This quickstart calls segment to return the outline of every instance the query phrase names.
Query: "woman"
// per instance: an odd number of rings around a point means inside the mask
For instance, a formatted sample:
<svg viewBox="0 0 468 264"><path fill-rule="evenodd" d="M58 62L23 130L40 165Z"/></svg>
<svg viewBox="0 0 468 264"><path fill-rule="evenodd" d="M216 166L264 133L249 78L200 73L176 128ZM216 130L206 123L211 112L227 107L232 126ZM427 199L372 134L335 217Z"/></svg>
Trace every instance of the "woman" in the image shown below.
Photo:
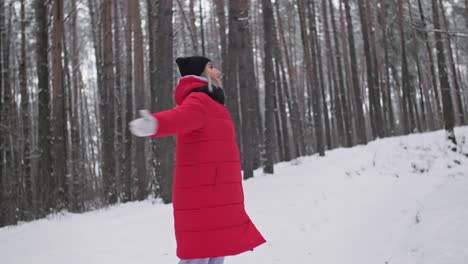
<svg viewBox="0 0 468 264"><path fill-rule="evenodd" d="M199 56L177 58L176 62L182 77L179 81L174 93L176 108L152 114L145 110L139 111L142 117L129 123L132 134L142 137L154 137L177 136L175 168L173 190L174 221L177 246L177 255L181 260L178 264L223 264L225 256L235 255L253 249L266 241L251 221L245 211L239 150L237 145L234 124L224 104L224 93L221 87L221 75L219 70L215 68L209 59Z"/></svg>

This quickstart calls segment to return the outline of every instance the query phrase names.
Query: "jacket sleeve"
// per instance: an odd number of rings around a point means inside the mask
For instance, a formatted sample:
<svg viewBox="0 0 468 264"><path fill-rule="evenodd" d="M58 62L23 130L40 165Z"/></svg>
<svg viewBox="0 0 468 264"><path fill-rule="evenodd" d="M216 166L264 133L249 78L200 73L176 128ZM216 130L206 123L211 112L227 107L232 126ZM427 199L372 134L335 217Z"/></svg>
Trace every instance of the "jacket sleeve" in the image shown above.
<svg viewBox="0 0 468 264"><path fill-rule="evenodd" d="M156 133L150 137L154 138L170 136L177 134L183 134L195 130L204 126L207 120L206 109L203 103L203 98L204 94L198 93L192 93L186 98L181 105L172 109L152 114L157 120L158 127Z"/></svg>

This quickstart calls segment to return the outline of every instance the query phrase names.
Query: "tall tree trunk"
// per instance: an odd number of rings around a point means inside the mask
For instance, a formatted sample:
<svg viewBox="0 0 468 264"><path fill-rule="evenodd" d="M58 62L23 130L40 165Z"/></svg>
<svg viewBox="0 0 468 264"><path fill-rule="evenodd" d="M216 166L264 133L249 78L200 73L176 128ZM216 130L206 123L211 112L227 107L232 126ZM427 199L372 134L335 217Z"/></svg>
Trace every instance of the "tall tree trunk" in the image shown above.
<svg viewBox="0 0 468 264"><path fill-rule="evenodd" d="M465 113L462 118L462 125L467 125L468 123L468 115L465 114L468 112L467 98L463 95L466 95L468 87L467 88L468 82L468 78L463 78L463 73L460 66L458 66L457 69L457 73L460 83L460 89L459 93L460 99L456 99L461 101L462 109ZM455 44L454 49L455 47L454 57L454 61L457 65L461 65L462 64L460 60L460 46ZM453 27L457 28L458 27L457 23L456 16L453 16L452 19ZM468 77L468 74L464 74L467 76ZM467 27L468 29L468 25L467 23Z"/></svg>
<svg viewBox="0 0 468 264"><path fill-rule="evenodd" d="M255 152L258 148L257 136L255 124L258 124L257 108L258 104L255 100L258 99L257 92L254 69L254 57L252 47L252 37L249 25L249 0L242 0L238 1L229 1L229 21L230 25L229 48L229 54L232 56L242 55L235 59L229 58L237 63L231 61L229 71L237 72L242 77L238 77L239 92L240 108L242 118L241 133L241 139L242 145L241 149L243 173L244 179L253 177L254 161L257 153ZM232 82L231 84L233 89L236 89ZM233 81L229 76L229 82ZM231 90L230 86L227 90Z"/></svg>
<svg viewBox="0 0 468 264"><path fill-rule="evenodd" d="M238 146L240 147L242 152L242 136L241 130L242 126L240 118L240 106L239 83L239 74L238 61L240 56L239 51L240 46L238 42L239 31L236 23L238 22L234 12L237 1L228 1L228 8L229 12L228 21L228 47L227 56L226 56L223 82L224 82L226 97L226 104L235 125Z"/></svg>
<svg viewBox="0 0 468 264"><path fill-rule="evenodd" d="M432 48L430 44L429 37L428 33L426 29L426 20L423 7L421 0L418 0L418 5L422 27L422 34L425 44L427 53L429 60L430 71L432 84L432 88L434 92L437 112L436 116L437 124L438 122L437 126L438 128L440 122L439 120L442 115L442 110L441 110L438 85L437 74L435 69L435 65Z"/></svg>
<svg viewBox="0 0 468 264"><path fill-rule="evenodd" d="M201 42L202 56L206 56L205 47L205 38L204 27L203 14L202 1L200 0L199 3L199 10L200 24L200 28Z"/></svg>
<svg viewBox="0 0 468 264"><path fill-rule="evenodd" d="M83 197L84 177L82 174L84 170L84 166L85 162L82 158L81 152L83 152L82 146L82 139L83 135L81 134L80 125L83 126L80 122L80 92L82 88L82 81L79 58L77 24L78 10L76 0L72 0L72 5L74 9L71 12L71 49L72 73L73 74L72 81L72 94L69 95L73 98L71 108L72 109L70 122L71 128L71 153L72 167L70 168L72 181L72 202L70 206L73 212L84 212L84 201Z"/></svg>
<svg viewBox="0 0 468 264"><path fill-rule="evenodd" d="M293 75L289 75L290 79L288 83L285 68L292 72L292 68L289 70L288 62L290 63L290 58L286 58L286 68L284 64L285 62L284 56L282 52L276 52L275 55L275 66L277 82L277 86L276 95L279 115L281 123L281 127L276 128L281 131L281 140L283 143L283 153L279 156L282 157L281 161L290 161L292 152L291 149L288 119L291 124L291 127L296 130L292 135L299 135L293 141L297 152L299 151L298 142L303 142L303 138L301 136L303 132L300 127L300 122L293 122L293 117L299 120L300 116L299 110L297 105L297 97L293 99L289 90L292 83ZM279 11L278 3L276 0L275 5L275 9L277 20L277 27L278 31L272 32L275 36L274 43L275 44L274 49L280 51L282 46L285 54L288 54L287 48L284 44L280 46L280 43L285 43L284 34L282 27L282 23L281 19L278 15ZM288 117L286 110L286 106L291 113Z"/></svg>
<svg viewBox="0 0 468 264"><path fill-rule="evenodd" d="M31 219L34 213L33 196L33 180L31 170L31 124L29 102L30 98L28 89L27 74L26 40L26 24L27 22L25 12L25 1L21 0L20 12L21 14L21 59L19 72L20 78L21 100L21 108L23 131L23 136L24 142L22 143L23 147L23 166L25 181L25 213L26 219Z"/></svg>
<svg viewBox="0 0 468 264"><path fill-rule="evenodd" d="M417 41L415 44L415 51L413 54L413 56L416 62L416 65L418 77L418 86L420 94L420 100L421 116L422 122L423 124L421 126L421 122L418 122L418 129L419 131L423 131L427 129L428 122L427 122L425 106L424 100L423 87L424 85L422 72L420 63L419 54L419 44ZM407 2L410 18L411 23L413 23L413 16L412 7L410 1L408 0ZM416 36L414 30L412 30L411 33L412 38L416 39ZM419 115L417 115L417 120L420 120ZM416 104L415 102L415 107L417 110ZM417 100L417 97L413 99Z"/></svg>
<svg viewBox="0 0 468 264"><path fill-rule="evenodd" d="M226 26L225 4L225 0L216 0L214 2L219 25L218 27L220 36L221 54L222 65L221 67L223 71L225 71L228 58L227 57L227 52L228 48L227 45L228 39L227 41ZM223 84L224 82L227 74L223 74Z"/></svg>
<svg viewBox="0 0 468 264"><path fill-rule="evenodd" d="M153 111L157 111L166 110L173 107L172 99L173 79L172 68L167 65L173 65L173 28L172 21L173 13L172 8L173 4L173 0L150 0L148 6L148 12L151 17L151 21L154 35L150 35L150 43L152 42L150 49L150 71L152 107ZM159 182L160 194L164 202L168 203L172 201L172 175L174 167L174 149L175 143L173 137L156 140L153 145L153 150L156 160L155 166L156 170L156 177Z"/></svg>
<svg viewBox="0 0 468 264"><path fill-rule="evenodd" d="M16 224L11 208L13 204L11 183L11 179L13 179L11 162L12 161L11 138L11 113L13 110L13 105L11 101L13 97L12 90L10 86L10 69L9 65L10 41L9 26L7 25L6 8L5 2L1 0L0 5L0 87L1 94L0 101L2 103L0 106L0 116L1 120L0 133L0 165L1 163L0 172L0 226Z"/></svg>
<svg viewBox="0 0 468 264"><path fill-rule="evenodd" d="M6 222L6 209L4 185L6 181L5 173L4 173L6 165L5 162L5 156L4 141L5 143L4 135L7 134L2 132L5 131L5 127L0 127L0 145L0 227L4 226ZM6 38L5 33L5 2L0 0L0 65L0 102L3 102L4 96L5 94L3 85L4 81L4 76L5 68L7 64L4 64L4 58L3 53ZM4 103L0 107L0 124L3 124L4 120L4 115L6 116L4 112Z"/></svg>
<svg viewBox="0 0 468 264"><path fill-rule="evenodd" d="M275 136L276 142L273 143L277 145L277 150L276 154L273 158L274 162L278 162L285 161L286 152L285 147L284 135L283 126L283 113L280 111L285 109L284 104L284 100L281 100L280 96L282 96L282 83L280 74L279 63L275 63L274 64L274 75L276 84L274 94L273 100L274 114L274 122ZM276 57L274 61L276 62ZM265 132L265 137L267 136Z"/></svg>
<svg viewBox="0 0 468 264"><path fill-rule="evenodd" d="M71 88L72 82L70 73L69 52L67 46L67 41L64 30L62 36L63 76L63 81L62 79L63 87L64 109L65 131L64 136L65 152L66 172L65 170L64 184L66 192L64 194L66 202L64 207L69 210L70 210L73 202L73 198L71 194L73 191L73 185L72 187L73 179L69 176L73 174L74 165L74 161L72 155L72 140L70 131L68 128L69 124L73 127L72 112L72 86ZM65 30L65 25L62 26Z"/></svg>
<svg viewBox="0 0 468 264"><path fill-rule="evenodd" d="M459 124L463 124L464 120L463 103L461 97L461 90L458 76L457 75L457 70L455 64L454 55L452 45L451 37L448 33L446 37L447 43L448 53L448 57L452 74L453 83L455 92L456 104L456 114L457 118L455 119L459 121ZM442 16L443 27L444 26L443 30L449 31L449 23L446 17L445 13L445 9L441 0L439 0L440 8L440 12Z"/></svg>
<svg viewBox="0 0 468 264"><path fill-rule="evenodd" d="M399 20L398 24L400 33L400 39L402 54L401 52L402 66L402 79L403 101L402 105L403 109L403 128L404 134L408 134L414 131L415 127L415 122L413 112L413 106L411 92L410 93L411 86L408 65L406 47L406 40L404 26L403 4L403 0L398 0L398 14Z"/></svg>
<svg viewBox="0 0 468 264"><path fill-rule="evenodd" d="M372 137L374 140L378 133L377 130L377 120L376 105L374 92L375 93L378 87L374 87L374 70L373 59L371 54L369 33L367 12L365 4L365 0L358 0L359 10L359 15L361 22L361 28L363 40L366 65L367 81L367 87L369 100L370 120L372 131Z"/></svg>
<svg viewBox="0 0 468 264"><path fill-rule="evenodd" d="M52 169L52 164L50 137L51 130L50 117L50 101L49 78L49 74L48 53L49 49L48 34L47 4L41 0L35 0L35 11L37 28L36 35L36 61L37 65L36 67L38 78L39 103L38 118L38 127L39 159L38 163L39 167L39 177L37 182L38 190L38 207L41 216L47 214L52 206L52 202L50 185Z"/></svg>
<svg viewBox="0 0 468 264"><path fill-rule="evenodd" d="M465 15L466 13L465 17L465 21L468 29L468 0L465 0Z"/></svg>
<svg viewBox="0 0 468 264"><path fill-rule="evenodd" d="M132 5L130 4L127 8L125 29L126 57L126 74L125 87L126 103L125 108L126 120L129 121L134 119L134 98L133 75L133 34L133 20L134 18L131 11ZM126 155L125 170L126 175L122 182L123 186L122 200L125 202L135 199L132 190L134 184L135 150L136 139L126 130L125 139L125 151ZM148 21L150 22L150 28L153 23L150 16ZM154 33L153 30L149 30L150 35Z"/></svg>
<svg viewBox="0 0 468 264"><path fill-rule="evenodd" d="M393 108L392 103L391 80L390 79L389 53L388 32L388 25L387 21L388 17L388 11L389 7L387 2L383 0L379 0L380 5L379 10L380 23L382 31L382 37L384 56L384 73L385 77L384 80L383 99L383 114L386 119L385 126L388 135L395 135L395 124Z"/></svg>
<svg viewBox="0 0 468 264"><path fill-rule="evenodd" d="M198 48L197 37L195 23L195 17L193 9L193 6L194 0L190 0L190 21L184 9L184 4L181 0L177 0L177 4L179 5L179 9L189 32L190 38L193 48L193 52L196 53ZM181 31L185 33L183 30Z"/></svg>
<svg viewBox="0 0 468 264"><path fill-rule="evenodd" d="M113 18L114 32L113 36L114 50L115 74L115 92L116 96L115 105L115 116L116 122L115 133L116 139L115 148L116 156L115 154L116 172L116 188L120 201L126 202L125 194L126 186L126 178L129 177L126 173L126 151L125 147L127 126L127 122L124 121L125 105L125 99L126 90L123 85L125 76L123 73L123 52L121 38L122 26L120 22L124 14L121 6L118 1L113 1L113 10L114 14Z"/></svg>
<svg viewBox="0 0 468 264"><path fill-rule="evenodd" d="M335 57L338 76L338 81L336 95L336 105L341 105L342 110L341 117L338 116L337 122L345 123L342 125L344 132L343 142L344 146L351 146L352 142L352 128L351 119L349 116L349 108L348 103L346 99L345 82L344 81L341 49L342 45L344 47L345 43L341 44L338 37L339 34L336 23L334 6L332 0L328 0L330 11L330 18L332 26L332 33L334 38L335 48ZM340 125L338 125L338 129L340 129ZM340 34L344 34L343 32Z"/></svg>
<svg viewBox="0 0 468 264"><path fill-rule="evenodd" d="M344 8L344 4L342 0L339 0L339 15L337 19L339 20L339 25L340 29L336 31L341 33L339 34L342 45L341 49L343 53L342 57L343 67L343 77L345 81L345 85L342 90L341 94L343 98L347 103L348 111L345 111L344 116L345 122L347 121L349 125L347 132L348 141L346 146L350 147L354 145L354 140L357 135L355 131L356 122L355 107L354 96L352 96L353 87L351 73L351 69L349 51L349 45L348 40L347 29L345 21Z"/></svg>
<svg viewBox="0 0 468 264"><path fill-rule="evenodd" d="M289 95L288 89L288 85L285 72L284 67L282 63L281 53L277 52L275 55L275 62L276 79L277 89L275 95L276 102L275 107L279 107L276 111L279 116L280 122L277 122L278 125L281 124L281 126L276 128L280 133L277 133L278 141L281 141L280 148L281 151L280 156L281 161L291 161L291 152L289 140L289 136L288 117L286 111L286 105L288 105L288 108L291 112L291 99ZM276 38L275 43L276 47L275 50L279 50L278 40Z"/></svg>
<svg viewBox="0 0 468 264"><path fill-rule="evenodd" d="M371 0L366 0L366 7L368 24L369 41L373 66L373 70L374 94L374 107L376 123L377 135L384 138L385 134L381 102L381 97L382 89L380 79L380 75L379 71L378 62L375 32L376 27L373 12L373 6Z"/></svg>
<svg viewBox="0 0 468 264"><path fill-rule="evenodd" d="M138 1L131 1L130 3L133 17L132 22L134 31L134 53L133 57L134 65L134 75L135 99L136 109L146 109L144 100L145 96L144 75L143 43L141 23L140 10ZM136 138L136 156L135 165L137 169L137 199L141 200L146 199L148 182L147 176L145 150L145 138Z"/></svg>
<svg viewBox="0 0 468 264"><path fill-rule="evenodd" d="M193 51L196 53L198 53L200 49L199 48L198 37L196 24L195 5L195 0L190 0L189 3L189 9L190 25L191 25L189 29L191 32L189 33L194 35L192 35L193 47Z"/></svg>
<svg viewBox="0 0 468 264"><path fill-rule="evenodd" d="M355 44L354 37L353 26L349 1L344 1L345 10L348 32L348 41L350 58L351 68L351 72L352 84L354 92L354 97L356 113L356 126L359 144L366 144L367 142L365 121L363 109L363 100L361 94L358 74L356 65L358 65L357 62Z"/></svg>
<svg viewBox="0 0 468 264"><path fill-rule="evenodd" d="M249 105L255 106L251 113L255 113L254 114L252 122L253 132L253 142L257 142L251 146L255 147L254 148L253 153L254 153L253 168L256 169L262 166L261 161L262 156L262 152L264 152L264 123L262 120L262 116L260 108L260 99L259 88L257 85L257 78L256 76L260 75L260 68L262 64L260 54L261 47L260 42L260 35L262 35L257 32L260 31L260 24L258 21L259 19L260 1L256 2L249 0L251 4L254 4L252 14L249 14L249 18L253 18L249 22L249 24L258 26L249 26L251 36L252 40L252 54L254 69L252 76L253 80L255 81L255 85L251 92L253 96L251 99L252 101Z"/></svg>
<svg viewBox="0 0 468 264"><path fill-rule="evenodd" d="M441 29L440 22L437 0L432 0L433 23L434 23L436 45L436 49L438 64L440 84L441 89L443 110L444 116L445 128L447 135L447 139L454 144L454 150L457 143L456 138L454 132L454 125L455 121L450 86L448 78L448 74L447 65L445 60L444 49L444 45L442 37L440 30Z"/></svg>
<svg viewBox="0 0 468 264"><path fill-rule="evenodd" d="M60 210L66 208L68 203L67 198L68 187L66 178L67 168L67 159L66 140L67 136L66 121L65 100L62 59L63 41L63 0L53 0L53 7L52 36L53 59L52 78L53 76L52 87L53 91L52 106L52 143L53 169L53 182L52 186L55 203L55 208Z"/></svg>
<svg viewBox="0 0 468 264"><path fill-rule="evenodd" d="M312 30L313 37L311 40L312 55L314 67L316 69L318 78L318 83L317 83L320 88L321 104L322 109L321 110L323 116L325 137L327 148L329 150L332 146L331 137L330 122L328 106L326 99L326 84L324 80L321 45L319 41L318 34L318 28L316 20L318 16L316 14L316 10L315 6L314 1L310 1L307 6L308 6L308 11L311 15L309 21L309 25Z"/></svg>
<svg viewBox="0 0 468 264"><path fill-rule="evenodd" d="M420 97L420 102L421 113L420 115L416 114L416 118L418 121L418 130L420 131L424 131L426 130L428 125L424 99L424 95L423 90L424 90L423 85L423 78L420 61L419 60L419 55L418 57L419 52L417 51L414 56L416 57L416 64L418 79L418 85ZM417 109L416 104L415 102L415 109ZM416 102L417 98L415 98ZM418 120L421 119L420 121Z"/></svg>
<svg viewBox="0 0 468 264"><path fill-rule="evenodd" d="M97 78L95 94L100 96L103 89L103 62L102 53L103 55L102 46L102 29L100 16L102 12L99 12L101 7L96 5L96 0L88 0L88 5L91 24L91 31L94 49L95 63ZM88 127L88 134L96 136L93 142L94 151L90 151L94 162L92 163L93 169L96 173L97 178L92 178L90 189L94 190L95 186L102 184L101 180L103 175L102 164L102 134L103 132L101 128L93 133ZM88 117L91 112L94 112L94 116L87 119L96 127L102 127L100 126L102 115L100 105L100 99L93 101L93 104L89 108L86 104L86 112ZM98 199L105 203L102 192L96 192L91 195L96 200ZM95 111L91 111L92 108ZM100 169L96 169L97 166Z"/></svg>
<svg viewBox="0 0 468 264"><path fill-rule="evenodd" d="M330 32L328 12L328 5L327 0L322 0L322 11L324 30L326 46L326 53L328 69L328 73L330 77L330 94L334 94L333 100L331 100L333 106L332 110L332 114L335 116L336 122L337 131L336 131L338 146L343 146L345 139L345 132L344 128L342 107L340 99L340 88L339 90L341 84L339 78L340 73L337 73L337 61L335 61L338 55L334 54ZM336 33L332 31L331 33L334 35L335 46L338 47ZM332 13L333 11L333 3L330 7ZM333 15L332 17L332 23L335 23Z"/></svg>
<svg viewBox="0 0 468 264"><path fill-rule="evenodd" d="M325 62L324 64L326 80L325 84L327 84L330 104L329 116L330 120L329 120L331 144L329 147L330 149L334 148L338 145L342 145L342 137L338 133L338 132L343 134L344 130L338 131L336 121L336 110L337 106L336 93L335 93L337 85L336 71L333 52L329 26L327 6L327 0L321 0L321 12L318 16L318 20L322 25L322 29L324 37L325 46L323 53ZM320 11L320 7L316 9ZM320 44L320 37L319 42Z"/></svg>
<svg viewBox="0 0 468 264"><path fill-rule="evenodd" d="M264 61L265 97L265 162L263 170L266 173L274 174L274 157L276 141L275 134L275 107L274 103L276 82L275 81L273 65L273 47L275 39L274 31L275 33L273 10L271 0L262 0L263 28L264 26L264 48L265 56Z"/></svg>
<svg viewBox="0 0 468 264"><path fill-rule="evenodd" d="M315 34L315 22L312 22L313 26L311 29L312 30L311 37L307 34L306 17L306 12L307 7L304 0L298 0L298 8L300 20L302 41L303 43L304 55L304 59L306 64L307 80L307 85L309 88L309 98L312 97L313 114L315 126L315 134L317 146L317 151L321 157L325 155L323 137L323 130L322 115L321 102L320 87L318 84L319 79L317 75L317 71L312 60L313 56L316 58L315 54L310 53L315 53L314 48L309 41ZM315 20L315 18L313 15L308 18Z"/></svg>
<svg viewBox="0 0 468 264"><path fill-rule="evenodd" d="M158 60L156 51L157 39L156 40L157 34L158 10L159 0L147 0L147 23L149 59L148 69L150 92L150 97L154 98L158 92L155 88L157 77L155 73L156 69L155 63ZM156 160L157 146L155 142L151 142L151 168L147 168L149 172L151 170L153 190L152 189L154 197L159 197L161 194L161 174L157 172L160 166ZM131 162L132 162L131 155L131 139L132 137L126 136L127 163L132 169ZM127 117L132 114L132 107L129 103L129 98L132 95L128 93L128 87L127 90ZM153 111L155 111L155 99L151 99L149 108ZM129 184L132 178L128 176ZM131 72L127 72L131 76ZM128 36L126 41L128 42ZM130 173L131 169L129 169Z"/></svg>
<svg viewBox="0 0 468 264"><path fill-rule="evenodd" d="M104 193L104 199L107 204L113 204L117 202L117 195L115 187L115 172L114 153L115 124L114 115L115 111L114 106L114 71L113 48L112 15L112 0L104 0L101 7L101 21L103 44L102 50L103 64L103 77L102 86L100 91L101 99L100 104L102 140L102 153L103 157L102 166Z"/></svg>
<svg viewBox="0 0 468 264"><path fill-rule="evenodd" d="M100 35L101 29L98 18L97 9L95 0L88 0L88 4L89 12L91 23L91 30L93 42L93 45L95 53L95 58L97 77L97 85L99 90L101 90L103 77L102 70L102 49L101 45L102 39Z"/></svg>
<svg viewBox="0 0 468 264"><path fill-rule="evenodd" d="M283 46L284 54L284 59L286 63L286 67L288 71L289 83L286 79L286 74L283 74L284 81L286 82L287 86L284 86L285 95L288 99L290 93L290 99L286 101L288 103L291 114L291 119L292 133L295 149L295 153L294 158L305 155L306 149L305 150L304 122L302 122L301 114L297 92L296 86L297 84L297 72L295 71L295 67L291 61L290 53L288 48L289 46L287 43L283 26L282 17L281 19L279 8L279 1L275 1L275 10L278 24L279 38L279 45ZM284 71L284 67L281 67L282 72ZM283 57L283 53L276 53L282 55Z"/></svg>
<svg viewBox="0 0 468 264"><path fill-rule="evenodd" d="M4 66L3 79L4 81L3 86L5 95L4 99L6 119L4 123L6 133L5 146L5 171L1 173L5 173L5 189L6 219L7 225L17 224L21 217L20 206L20 200L22 181L22 175L20 175L19 154L18 147L16 145L16 138L13 132L18 130L18 115L16 98L17 94L13 69L16 65L16 59L12 56L14 39L12 28L13 13L14 11L12 2L10 2L8 8L8 16L6 19L6 25L3 32L6 37L2 52Z"/></svg>

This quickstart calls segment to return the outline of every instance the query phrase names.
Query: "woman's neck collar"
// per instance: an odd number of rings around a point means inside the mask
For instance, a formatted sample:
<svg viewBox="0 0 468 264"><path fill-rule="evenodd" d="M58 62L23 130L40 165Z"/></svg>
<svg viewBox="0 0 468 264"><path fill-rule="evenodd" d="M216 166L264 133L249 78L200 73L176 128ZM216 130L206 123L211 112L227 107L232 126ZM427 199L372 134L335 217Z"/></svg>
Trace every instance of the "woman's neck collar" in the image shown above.
<svg viewBox="0 0 468 264"><path fill-rule="evenodd" d="M194 75L187 75L182 77L179 79L179 83L182 79L191 78L195 78L203 81L208 82L208 79L202 76Z"/></svg>

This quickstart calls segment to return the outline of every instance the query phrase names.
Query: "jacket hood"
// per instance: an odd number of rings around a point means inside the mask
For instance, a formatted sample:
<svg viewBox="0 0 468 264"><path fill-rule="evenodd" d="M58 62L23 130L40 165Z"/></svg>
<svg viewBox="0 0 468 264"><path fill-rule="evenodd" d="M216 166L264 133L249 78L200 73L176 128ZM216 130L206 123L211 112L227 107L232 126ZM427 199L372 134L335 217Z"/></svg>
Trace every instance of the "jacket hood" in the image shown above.
<svg viewBox="0 0 468 264"><path fill-rule="evenodd" d="M188 75L179 79L178 85L176 86L174 94L174 98L175 102L177 105L181 105L184 100L188 95L193 90L197 88L205 86L208 84L208 80L206 78L199 76L192 75Z"/></svg>

